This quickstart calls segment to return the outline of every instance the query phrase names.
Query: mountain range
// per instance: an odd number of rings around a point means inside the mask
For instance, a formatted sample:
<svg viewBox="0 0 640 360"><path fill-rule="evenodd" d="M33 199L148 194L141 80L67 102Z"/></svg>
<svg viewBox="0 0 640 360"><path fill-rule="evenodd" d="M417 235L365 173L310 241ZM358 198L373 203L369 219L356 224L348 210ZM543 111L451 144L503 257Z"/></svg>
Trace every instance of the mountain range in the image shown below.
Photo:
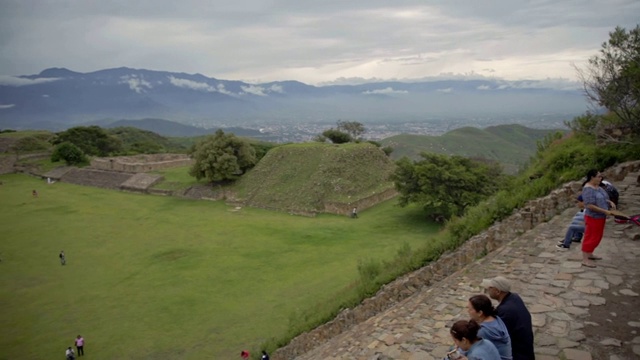
<svg viewBox="0 0 640 360"><path fill-rule="evenodd" d="M6 76L0 78L0 128L57 130L77 125L125 119L160 118L204 128L225 127L241 127L269 123L289 124L312 123L334 123L341 119L371 123L391 123L421 121L451 117L460 118L538 116L555 114L566 119L586 111L585 99L577 87L558 88L543 81L506 81L498 79L398 81L376 82L353 85L337 85L315 86L295 81L279 81L255 84L239 81L214 79L203 75L159 71L121 67L86 73L75 72L64 68L51 68L34 75Z"/></svg>

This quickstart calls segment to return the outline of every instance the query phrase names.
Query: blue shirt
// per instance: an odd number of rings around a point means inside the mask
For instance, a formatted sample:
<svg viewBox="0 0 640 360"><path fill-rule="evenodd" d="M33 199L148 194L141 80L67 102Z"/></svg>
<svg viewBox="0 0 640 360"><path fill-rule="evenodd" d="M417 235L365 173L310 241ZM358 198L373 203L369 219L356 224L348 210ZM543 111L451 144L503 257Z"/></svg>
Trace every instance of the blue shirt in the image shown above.
<svg viewBox="0 0 640 360"><path fill-rule="evenodd" d="M606 218L606 215L600 212L593 211L588 208L588 205L594 205L600 208L607 210L610 208L608 203L609 197L605 190L599 187L594 189L594 188L585 186L582 191L582 196L583 196L586 215L592 218Z"/></svg>
<svg viewBox="0 0 640 360"><path fill-rule="evenodd" d="M489 340L481 339L472 345L467 352L466 356L468 360L501 360L500 354L494 345Z"/></svg>
<svg viewBox="0 0 640 360"><path fill-rule="evenodd" d="M497 316L494 321L487 322L483 322L479 325L481 326L478 332L478 337L491 341L498 351L502 360L512 360L512 354L511 343L508 331L503 321Z"/></svg>
<svg viewBox="0 0 640 360"><path fill-rule="evenodd" d="M584 226L585 224L584 215L585 215L583 211L578 211L574 216L571 222L571 225L575 225Z"/></svg>

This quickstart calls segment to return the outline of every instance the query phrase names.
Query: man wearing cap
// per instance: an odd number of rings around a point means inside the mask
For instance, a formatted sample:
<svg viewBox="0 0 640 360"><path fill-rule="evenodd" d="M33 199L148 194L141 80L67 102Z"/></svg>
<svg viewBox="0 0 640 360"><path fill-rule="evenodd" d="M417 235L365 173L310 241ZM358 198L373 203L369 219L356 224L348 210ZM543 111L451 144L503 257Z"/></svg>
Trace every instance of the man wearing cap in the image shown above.
<svg viewBox="0 0 640 360"><path fill-rule="evenodd" d="M484 279L481 284L486 294L493 299L497 300L499 304L496 309L498 315L507 327L511 340L513 360L535 360L534 347L534 340L531 315L525 305L522 299L518 294L510 292L511 288L510 281L501 276L490 279Z"/></svg>

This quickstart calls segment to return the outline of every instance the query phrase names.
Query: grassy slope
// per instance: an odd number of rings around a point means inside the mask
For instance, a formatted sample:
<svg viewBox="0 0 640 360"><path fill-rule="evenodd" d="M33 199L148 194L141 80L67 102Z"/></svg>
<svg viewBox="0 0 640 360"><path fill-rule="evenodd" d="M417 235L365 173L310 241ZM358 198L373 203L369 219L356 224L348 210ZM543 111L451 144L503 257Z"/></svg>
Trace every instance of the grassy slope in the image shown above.
<svg viewBox="0 0 640 360"><path fill-rule="evenodd" d="M167 138L150 131L143 130L132 127L118 127L116 128L106 129L107 132L121 140L126 149L137 143L141 143L154 144L165 151L175 153L182 153L186 152L187 148Z"/></svg>
<svg viewBox="0 0 640 360"><path fill-rule="evenodd" d="M233 359L241 348L255 349L263 340L286 333L292 314L309 311L345 292L357 277L357 262L364 259L390 260L405 243L414 248L422 246L438 230L436 226L425 223L418 208L398 208L388 202L361 213L360 219L326 215L308 218L248 208L236 212L220 202L198 201L126 193L60 183L47 186L41 180L21 175L2 175L0 179L0 227L3 233L0 248L0 358L20 358L41 359L55 357L80 333L87 339L86 354L97 359L131 358L136 359L178 358L187 359ZM56 257L63 248L69 263L63 268ZM30 196L34 187L41 195L36 200Z"/></svg>
<svg viewBox="0 0 640 360"><path fill-rule="evenodd" d="M42 130L28 130L26 131L18 131L14 132L0 133L0 138L13 138L18 139L31 136L38 135L43 135L41 134L47 135L52 134L51 132Z"/></svg>
<svg viewBox="0 0 640 360"><path fill-rule="evenodd" d="M481 157L497 161L503 164L506 171L513 172L521 165L525 163L536 150L536 141L557 130L548 130L532 129L519 125L501 125L482 129L467 127L456 129L440 136L416 135L410 135L404 134L391 137L380 141L385 146L391 146L395 149L391 156L396 159L406 156L413 159L418 159L420 153L424 151L453 155L459 155L473 157Z"/></svg>
<svg viewBox="0 0 640 360"><path fill-rule="evenodd" d="M241 178L235 188L241 198L254 205L286 209L293 208L305 210L321 210L325 201L332 202L348 203L393 187L389 177L396 165L378 148L368 143L339 145L318 143L304 143L280 146L269 151L254 169Z"/></svg>

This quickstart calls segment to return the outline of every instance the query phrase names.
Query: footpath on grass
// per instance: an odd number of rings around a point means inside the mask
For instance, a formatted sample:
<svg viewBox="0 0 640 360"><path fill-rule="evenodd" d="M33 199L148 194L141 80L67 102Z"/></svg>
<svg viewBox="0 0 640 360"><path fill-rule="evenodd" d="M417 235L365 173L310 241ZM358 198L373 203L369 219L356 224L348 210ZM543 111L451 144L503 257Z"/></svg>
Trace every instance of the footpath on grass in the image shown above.
<svg viewBox="0 0 640 360"><path fill-rule="evenodd" d="M555 246L562 238L577 208L570 208L548 221L541 224L498 249L440 281L419 291L383 312L354 326L295 359L356 359L360 360L415 359L442 359L452 343L448 328L457 320L469 318L466 308L468 297L482 292L481 279L502 275L511 280L513 291L520 294L532 313L535 339L535 351L537 360L564 359L588 360L593 359L636 359L640 356L640 226L633 224L616 224L611 217L607 220L605 235L595 254L602 257L596 269L581 266L580 244L574 244L569 251L558 251ZM614 184L620 192L620 209L628 215L640 213L640 172L634 172ZM276 351L271 358L282 359Z"/></svg>

